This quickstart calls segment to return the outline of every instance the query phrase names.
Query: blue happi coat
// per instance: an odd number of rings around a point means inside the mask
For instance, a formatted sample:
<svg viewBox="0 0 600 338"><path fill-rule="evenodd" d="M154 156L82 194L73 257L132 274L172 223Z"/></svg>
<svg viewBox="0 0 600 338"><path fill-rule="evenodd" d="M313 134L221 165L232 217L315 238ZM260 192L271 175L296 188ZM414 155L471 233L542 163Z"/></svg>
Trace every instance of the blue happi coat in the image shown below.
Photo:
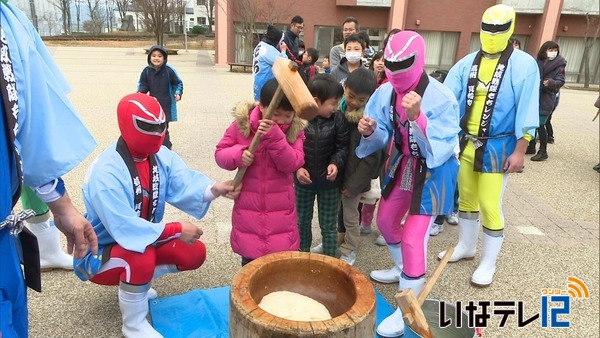
<svg viewBox="0 0 600 338"><path fill-rule="evenodd" d="M454 194L459 164L457 157L458 153L459 111L454 95L443 85L429 76L429 83L424 92L421 103L421 112L426 115L427 123L425 134L418 128L414 128L415 140L419 147L421 156L425 159L427 171L424 182L420 185L415 180L410 211L411 214L434 215L444 215L452 212ZM391 139L396 131L390 115L390 103L393 91L392 83L385 83L373 94L366 105L364 115L377 121L377 130L367 138L362 138L359 147L355 150L358 157L363 158L389 145Z"/></svg>

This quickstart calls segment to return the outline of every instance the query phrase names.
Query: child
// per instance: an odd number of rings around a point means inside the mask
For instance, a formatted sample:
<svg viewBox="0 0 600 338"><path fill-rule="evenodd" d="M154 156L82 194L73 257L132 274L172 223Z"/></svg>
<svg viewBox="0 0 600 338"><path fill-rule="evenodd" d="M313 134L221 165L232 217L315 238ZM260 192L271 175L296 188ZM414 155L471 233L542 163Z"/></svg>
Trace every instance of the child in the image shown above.
<svg viewBox="0 0 600 338"><path fill-rule="evenodd" d="M354 34L346 38L344 42L345 57L340 60L340 64L334 68L331 72L343 86L349 74L359 68L364 68L363 65L362 59L366 45L364 41L358 34Z"/></svg>
<svg viewBox="0 0 600 338"><path fill-rule="evenodd" d="M143 69L138 83L137 92L146 93L156 98L160 104L167 117L166 134L163 145L170 149L172 148L168 127L170 121L177 121L177 113L176 102L181 99L183 91L183 82L177 73L167 62L168 55L163 46L155 45L149 49L147 58L148 66Z"/></svg>
<svg viewBox="0 0 600 338"><path fill-rule="evenodd" d="M302 55L302 59L303 65L300 67L299 72L305 83L308 83L310 79L314 77L318 73L316 65L315 65L318 60L319 56L319 51L313 48L308 48Z"/></svg>
<svg viewBox="0 0 600 338"><path fill-rule="evenodd" d="M206 255L205 245L199 239L203 231L188 221L162 223L166 202L200 220L206 213L212 200L220 196L234 198L239 194L239 190L234 191L232 182L214 182L202 173L188 168L179 156L162 145L166 131L166 117L158 101L150 96L137 93L123 97L117 108L118 122L121 135L117 142L102 152L88 169L83 186L83 197L87 211L87 219L93 226L98 238L98 255L93 255L91 251L81 259L75 259L75 272L80 279L102 285L118 285L118 299L123 321L122 332L125 337L163 337L145 320L148 313L148 298L156 298L156 292L150 289L152 279L157 278L167 273L198 269L204 262Z"/></svg>
<svg viewBox="0 0 600 338"><path fill-rule="evenodd" d="M369 68L375 72L377 80L377 88L378 88L383 84L387 82L388 82L385 72L384 63L384 54L383 50L381 50L376 53L375 54L372 59Z"/></svg>
<svg viewBox="0 0 600 338"><path fill-rule="evenodd" d="M340 103L340 108L346 119L350 129L350 139L348 160L346 164L345 175L342 190L343 223L346 229L344 242L340 247L341 259L351 265L355 263L360 234L360 218L358 210L361 194L370 190L371 180L378 177L385 159L385 154L384 150L377 151L362 159L356 156L355 151L362 138L357 129L358 123L363 116L364 108L370 97L376 89L376 78L374 72L362 67L353 71L346 80L344 97Z"/></svg>
<svg viewBox="0 0 600 338"><path fill-rule="evenodd" d="M235 120L227 129L224 135L217 145L215 153L216 162L222 169L233 170L243 167L248 167L242 182L242 191L232 210L232 229L230 239L233 251L242 256L242 265L269 253L299 249L295 194L293 185L295 172L304 165L304 155L303 146L305 138L304 131L305 121L297 117L289 101L284 95L271 120L263 119L263 113L270 104L278 86L277 79L271 79L262 87L259 104L255 107L253 103L241 103L235 110ZM254 155L247 150L256 132L262 136Z"/></svg>
<svg viewBox="0 0 600 338"><path fill-rule="evenodd" d="M296 173L295 187L298 218L298 227L300 231L300 251L309 252L312 239L311 226L313 215L315 195L317 196L319 225L321 229L322 239L322 252L326 255L335 256L337 249L337 229L336 224L340 203L340 188L342 183L344 166L348 153L348 127L342 113L337 110L339 100L343 94L343 89L333 76L326 74L319 74L308 83L308 87L319 107L318 116L311 120L305 130L306 139L304 144L305 164Z"/></svg>
<svg viewBox="0 0 600 338"><path fill-rule="evenodd" d="M326 74L330 74L331 72L330 65L329 56L325 56L323 57L322 68L324 73Z"/></svg>
<svg viewBox="0 0 600 338"><path fill-rule="evenodd" d="M254 50L253 57L253 86L254 100L259 101L262 86L270 79L274 78L272 67L276 59L280 57L287 58L286 50L288 46L283 42L284 36L283 32L273 25L268 25L266 33L262 39L257 45Z"/></svg>

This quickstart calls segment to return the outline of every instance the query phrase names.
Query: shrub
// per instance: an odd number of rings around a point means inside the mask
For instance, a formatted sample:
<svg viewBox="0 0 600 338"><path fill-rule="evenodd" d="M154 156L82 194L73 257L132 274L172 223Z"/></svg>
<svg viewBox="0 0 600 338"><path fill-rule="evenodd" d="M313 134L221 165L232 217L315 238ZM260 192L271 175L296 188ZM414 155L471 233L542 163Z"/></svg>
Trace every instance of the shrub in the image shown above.
<svg viewBox="0 0 600 338"><path fill-rule="evenodd" d="M207 28L203 26L197 25L193 27L191 31L194 34L205 34L207 32Z"/></svg>

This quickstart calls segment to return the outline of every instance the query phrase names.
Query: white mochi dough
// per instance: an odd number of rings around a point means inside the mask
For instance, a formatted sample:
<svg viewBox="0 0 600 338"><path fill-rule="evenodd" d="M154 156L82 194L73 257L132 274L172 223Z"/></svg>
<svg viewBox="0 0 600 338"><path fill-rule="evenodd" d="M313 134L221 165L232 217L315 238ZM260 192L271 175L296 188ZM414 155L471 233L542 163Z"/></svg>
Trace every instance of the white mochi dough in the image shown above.
<svg viewBox="0 0 600 338"><path fill-rule="evenodd" d="M332 318L329 312L325 306L312 298L293 292L287 291L275 291L264 296L258 305L265 311L275 316L290 320L299 321L318 321L327 320Z"/></svg>

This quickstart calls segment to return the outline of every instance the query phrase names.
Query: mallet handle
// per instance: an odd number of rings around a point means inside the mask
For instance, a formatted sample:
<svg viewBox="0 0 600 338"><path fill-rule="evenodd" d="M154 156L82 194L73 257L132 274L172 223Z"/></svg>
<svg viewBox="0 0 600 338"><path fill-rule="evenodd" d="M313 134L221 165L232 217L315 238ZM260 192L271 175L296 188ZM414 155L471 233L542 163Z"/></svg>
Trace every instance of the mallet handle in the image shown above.
<svg viewBox="0 0 600 338"><path fill-rule="evenodd" d="M446 252L444 256L434 271L421 291L418 296L418 300L419 306L422 306L430 292L449 260L454 251L454 247L450 247Z"/></svg>
<svg viewBox="0 0 600 338"><path fill-rule="evenodd" d="M284 93L281 87L282 86L278 86L270 103L267 109L263 114L263 119L271 119L275 111L283 97ZM238 169L233 182L234 187L239 186L246 171L248 167L242 167ZM261 134L257 132L254 136L248 149L253 155L259 144Z"/></svg>

